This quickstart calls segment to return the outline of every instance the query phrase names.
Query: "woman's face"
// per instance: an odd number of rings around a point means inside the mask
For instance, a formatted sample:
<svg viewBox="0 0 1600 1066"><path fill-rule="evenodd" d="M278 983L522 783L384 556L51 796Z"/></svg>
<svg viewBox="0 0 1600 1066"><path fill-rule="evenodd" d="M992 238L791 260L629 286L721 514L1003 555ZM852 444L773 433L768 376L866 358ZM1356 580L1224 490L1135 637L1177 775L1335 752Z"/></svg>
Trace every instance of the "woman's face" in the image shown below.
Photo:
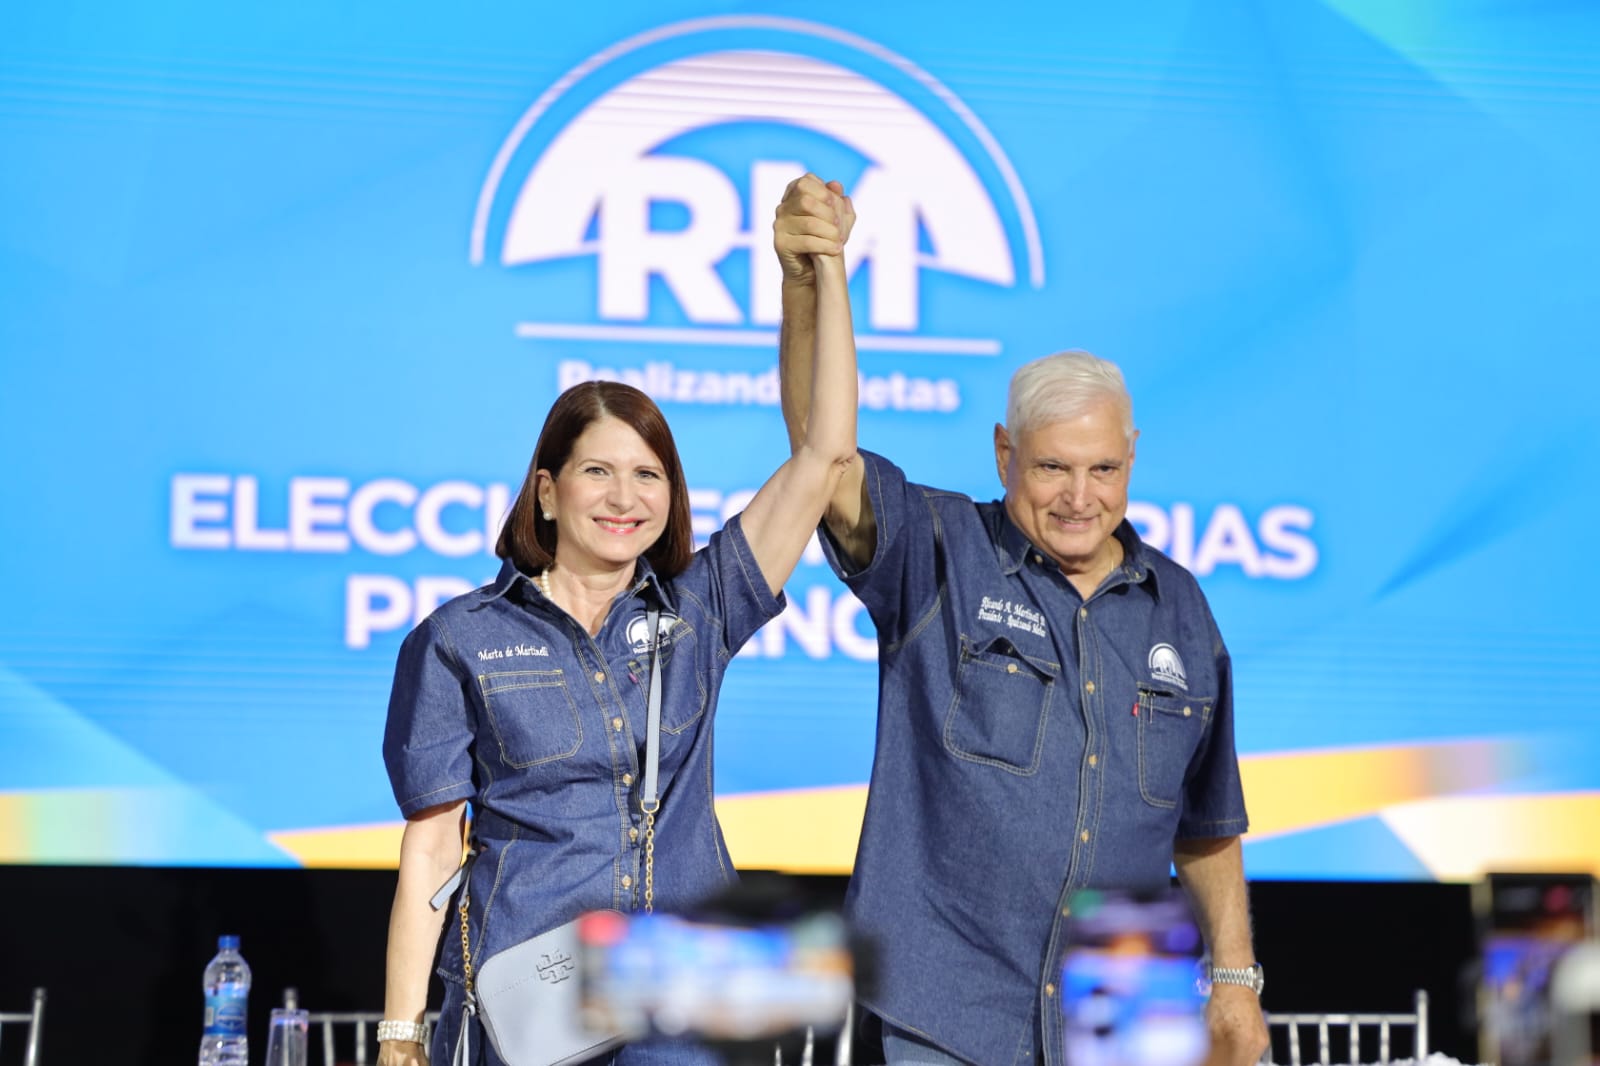
<svg viewBox="0 0 1600 1066"><path fill-rule="evenodd" d="M553 514L557 532L556 565L585 572L631 566L663 534L670 511L671 489L663 462L632 427L617 419L605 416L591 424L575 441L569 459L559 472L539 471L539 500L543 511Z"/></svg>

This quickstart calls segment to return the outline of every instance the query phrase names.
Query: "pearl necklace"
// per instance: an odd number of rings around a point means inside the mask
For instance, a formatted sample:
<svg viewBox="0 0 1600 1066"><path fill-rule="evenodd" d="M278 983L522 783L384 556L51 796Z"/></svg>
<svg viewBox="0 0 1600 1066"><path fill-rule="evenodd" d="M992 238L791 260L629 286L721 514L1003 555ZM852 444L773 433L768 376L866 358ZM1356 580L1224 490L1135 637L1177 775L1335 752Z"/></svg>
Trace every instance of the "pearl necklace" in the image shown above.
<svg viewBox="0 0 1600 1066"><path fill-rule="evenodd" d="M549 601L553 602L551 591L549 575L550 567L546 567L540 571L535 580L544 597Z"/></svg>

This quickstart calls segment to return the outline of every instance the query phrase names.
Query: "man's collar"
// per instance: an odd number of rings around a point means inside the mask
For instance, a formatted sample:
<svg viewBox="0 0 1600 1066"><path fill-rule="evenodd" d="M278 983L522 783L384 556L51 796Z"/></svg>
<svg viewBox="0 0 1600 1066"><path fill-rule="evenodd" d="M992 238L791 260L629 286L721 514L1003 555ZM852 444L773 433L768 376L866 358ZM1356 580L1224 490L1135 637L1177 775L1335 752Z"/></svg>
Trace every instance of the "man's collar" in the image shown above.
<svg viewBox="0 0 1600 1066"><path fill-rule="evenodd" d="M1008 576L1014 575L1022 566L1030 552L1035 552L1036 548L1011 518L1002 498L998 503L1000 529L995 542L997 559L1002 570Z"/></svg>
<svg viewBox="0 0 1600 1066"><path fill-rule="evenodd" d="M995 542L997 560L1003 572L1009 576L1021 569L1031 554L1038 556L1042 564L1055 565L1048 555L1031 542L1011 518L1003 500L999 502L1000 526ZM1151 596L1159 596L1153 569L1149 566L1145 546L1133 526L1124 518L1113 533L1123 548L1124 557L1118 567L1127 581L1136 585L1148 581Z"/></svg>
<svg viewBox="0 0 1600 1066"><path fill-rule="evenodd" d="M1123 547L1124 557L1120 566L1128 581L1133 584L1148 583L1149 594L1159 599L1159 589L1154 570L1149 564L1147 547L1129 521L1125 517L1114 531L1114 535Z"/></svg>

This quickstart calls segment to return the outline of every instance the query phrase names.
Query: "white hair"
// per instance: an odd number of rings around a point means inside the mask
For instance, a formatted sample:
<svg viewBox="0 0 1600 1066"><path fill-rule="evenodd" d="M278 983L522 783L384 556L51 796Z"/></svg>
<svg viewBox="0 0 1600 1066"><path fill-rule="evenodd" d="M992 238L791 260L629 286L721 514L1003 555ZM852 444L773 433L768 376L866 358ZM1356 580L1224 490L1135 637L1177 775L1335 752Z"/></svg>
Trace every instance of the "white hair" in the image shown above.
<svg viewBox="0 0 1600 1066"><path fill-rule="evenodd" d="M1053 423L1078 417L1098 401L1110 400L1119 408L1124 436L1131 442L1135 431L1131 400L1121 370L1113 363L1081 350L1066 350L1029 362L1015 372L1010 382L1006 416L1006 430L1011 437Z"/></svg>

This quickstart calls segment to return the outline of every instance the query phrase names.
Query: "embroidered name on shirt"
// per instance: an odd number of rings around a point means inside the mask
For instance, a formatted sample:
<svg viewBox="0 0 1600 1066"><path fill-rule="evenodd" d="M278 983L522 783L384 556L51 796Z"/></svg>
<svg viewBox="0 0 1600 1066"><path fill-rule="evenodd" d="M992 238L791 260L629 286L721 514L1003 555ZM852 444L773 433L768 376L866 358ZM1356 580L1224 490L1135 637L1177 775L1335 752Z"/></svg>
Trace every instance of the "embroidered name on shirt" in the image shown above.
<svg viewBox="0 0 1600 1066"><path fill-rule="evenodd" d="M1047 631L1043 614L1027 607L1009 600L1000 600L985 596L982 600L978 614L979 621L1005 624L1008 628L1024 630L1036 636L1047 636Z"/></svg>
<svg viewBox="0 0 1600 1066"><path fill-rule="evenodd" d="M502 649L485 649L477 651L477 658L481 661L488 661L516 657L548 657L550 653L547 646L536 646L520 643L506 646Z"/></svg>

